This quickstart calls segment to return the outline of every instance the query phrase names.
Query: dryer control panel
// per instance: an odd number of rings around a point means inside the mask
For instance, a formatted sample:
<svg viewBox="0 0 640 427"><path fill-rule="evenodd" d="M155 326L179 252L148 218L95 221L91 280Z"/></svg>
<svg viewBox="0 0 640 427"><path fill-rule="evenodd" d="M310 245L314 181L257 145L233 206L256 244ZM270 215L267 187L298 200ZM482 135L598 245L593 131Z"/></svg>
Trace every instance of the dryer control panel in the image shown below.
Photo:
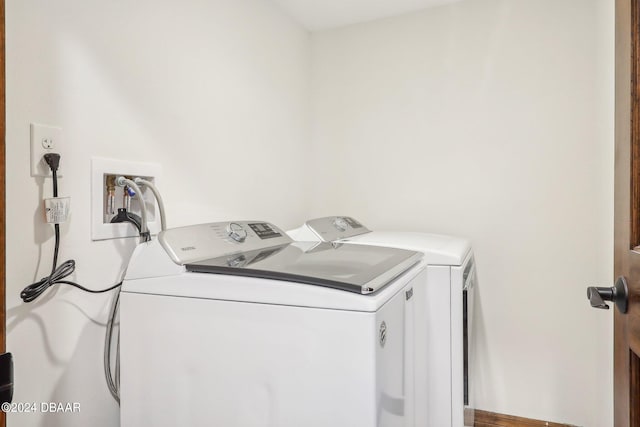
<svg viewBox="0 0 640 427"><path fill-rule="evenodd" d="M220 257L236 253L259 250L291 243L292 239L283 231L273 224L263 221L231 221L195 225L165 230L159 234L159 241L175 263L182 265L206 259Z"/></svg>
<svg viewBox="0 0 640 427"><path fill-rule="evenodd" d="M315 234L322 241L327 242L331 242L371 232L366 227L352 217L344 216L331 216L327 217L318 218L306 221L305 226Z"/></svg>

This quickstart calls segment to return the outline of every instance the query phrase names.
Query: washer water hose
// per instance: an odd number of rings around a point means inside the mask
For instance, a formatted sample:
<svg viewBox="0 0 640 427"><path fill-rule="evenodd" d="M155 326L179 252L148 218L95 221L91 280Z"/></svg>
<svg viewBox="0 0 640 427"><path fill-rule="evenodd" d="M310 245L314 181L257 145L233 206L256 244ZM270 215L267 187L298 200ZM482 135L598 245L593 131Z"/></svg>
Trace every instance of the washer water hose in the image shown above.
<svg viewBox="0 0 640 427"><path fill-rule="evenodd" d="M118 290L113 299L109 317L106 327L104 351L104 357L103 361L105 378L110 392L114 399L120 404L119 388L119 361L120 357L119 332L118 330L116 349L116 355L115 380L111 368L111 349L113 333L116 315L118 311L119 306L120 290Z"/></svg>
<svg viewBox="0 0 640 427"><path fill-rule="evenodd" d="M135 191L138 196L140 202L141 218L141 229L140 233L142 237L143 243L151 240L149 231L147 223L147 216L146 205L139 187L134 181L127 178L123 176L119 176L116 180L116 184L123 187L126 185L130 187Z"/></svg>
<svg viewBox="0 0 640 427"><path fill-rule="evenodd" d="M118 290L112 302L105 335L104 358L103 360L105 377L110 392L114 399L120 404L120 354L119 329L116 336L115 372L112 372L111 362L112 344L116 320L119 310L120 290ZM157 202L160 216L162 231L166 230L165 207L161 196L156 186L149 181L138 177L133 180L128 179L123 176L119 176L116 180L116 184L120 186L128 186L134 190L139 198L141 209L140 233L145 242L151 240L148 228L146 206L139 185L148 187L152 192ZM121 213L119 208L119 215L128 214L127 212ZM126 274L126 270L122 276L123 281ZM136 221L130 220L134 225Z"/></svg>
<svg viewBox="0 0 640 427"><path fill-rule="evenodd" d="M151 182L142 178L138 177L134 179L135 183L139 185L148 187L153 193L158 205L161 223L161 230L165 232L166 228L165 209L163 200L156 186Z"/></svg>

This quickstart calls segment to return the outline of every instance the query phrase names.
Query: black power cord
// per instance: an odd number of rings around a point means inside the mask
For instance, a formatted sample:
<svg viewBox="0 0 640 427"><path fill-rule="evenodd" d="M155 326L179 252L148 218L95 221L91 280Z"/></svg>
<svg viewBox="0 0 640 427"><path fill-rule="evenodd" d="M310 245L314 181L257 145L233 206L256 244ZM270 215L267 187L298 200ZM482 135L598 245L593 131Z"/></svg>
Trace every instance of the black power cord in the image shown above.
<svg viewBox="0 0 640 427"><path fill-rule="evenodd" d="M43 278L37 282L26 287L21 291L20 296L25 303L31 302L37 298L51 286L57 284L66 284L91 293L102 293L110 291L121 286L122 282L106 289L98 290L91 290L71 281L63 280L74 272L75 268L75 260L67 260L58 267L57 264L60 237L59 224L54 224L55 238L55 244L52 270L49 276ZM44 155L44 159L49 166L52 172L53 184L53 196L57 198L58 194L57 172L59 165L60 155L56 153L49 153Z"/></svg>
<svg viewBox="0 0 640 427"><path fill-rule="evenodd" d="M142 233L141 228L141 218L137 215L133 213L128 212L126 208L118 208L118 213L111 219L110 223L117 223L128 222L134 225L143 238L147 241L146 237L141 235L149 233Z"/></svg>

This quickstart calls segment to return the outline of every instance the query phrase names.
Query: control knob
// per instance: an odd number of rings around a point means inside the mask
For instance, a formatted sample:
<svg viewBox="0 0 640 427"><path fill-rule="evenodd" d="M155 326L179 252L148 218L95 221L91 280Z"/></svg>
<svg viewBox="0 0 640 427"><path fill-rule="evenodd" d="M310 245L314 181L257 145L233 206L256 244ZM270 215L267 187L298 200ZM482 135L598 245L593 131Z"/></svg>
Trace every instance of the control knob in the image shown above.
<svg viewBox="0 0 640 427"><path fill-rule="evenodd" d="M240 224L234 223L228 223L227 229L228 237L237 242L240 243L244 242L247 236L247 232Z"/></svg>
<svg viewBox="0 0 640 427"><path fill-rule="evenodd" d="M345 218L341 217L336 217L333 222L333 224L335 228L342 232L346 231L349 227L349 225Z"/></svg>

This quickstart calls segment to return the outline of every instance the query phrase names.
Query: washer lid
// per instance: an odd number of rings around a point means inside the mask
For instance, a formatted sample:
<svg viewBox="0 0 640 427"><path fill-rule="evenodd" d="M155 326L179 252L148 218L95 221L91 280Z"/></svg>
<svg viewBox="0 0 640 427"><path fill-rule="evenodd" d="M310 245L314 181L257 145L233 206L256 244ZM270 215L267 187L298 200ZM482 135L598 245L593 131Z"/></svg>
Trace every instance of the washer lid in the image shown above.
<svg viewBox="0 0 640 427"><path fill-rule="evenodd" d="M302 283L338 289L363 294L371 293L380 289L418 262L423 257L420 253L401 249L363 245L350 245L322 243L296 242L279 246L232 254L185 264L186 269L192 272L209 273L264 278Z"/></svg>

